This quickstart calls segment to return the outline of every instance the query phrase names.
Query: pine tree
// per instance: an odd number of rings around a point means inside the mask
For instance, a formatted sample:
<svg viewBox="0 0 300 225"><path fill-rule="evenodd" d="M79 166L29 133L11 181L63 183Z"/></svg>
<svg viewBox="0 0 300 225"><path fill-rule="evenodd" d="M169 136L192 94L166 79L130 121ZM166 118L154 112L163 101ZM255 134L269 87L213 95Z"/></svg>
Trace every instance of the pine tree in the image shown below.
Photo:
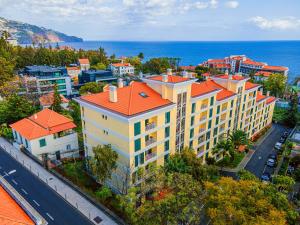
<svg viewBox="0 0 300 225"><path fill-rule="evenodd" d="M51 105L52 110L53 110L58 113L61 113L63 110L62 105L61 107L62 101L60 94L59 95L57 84L55 84L54 87L54 95L53 93L54 100L52 106Z"/></svg>

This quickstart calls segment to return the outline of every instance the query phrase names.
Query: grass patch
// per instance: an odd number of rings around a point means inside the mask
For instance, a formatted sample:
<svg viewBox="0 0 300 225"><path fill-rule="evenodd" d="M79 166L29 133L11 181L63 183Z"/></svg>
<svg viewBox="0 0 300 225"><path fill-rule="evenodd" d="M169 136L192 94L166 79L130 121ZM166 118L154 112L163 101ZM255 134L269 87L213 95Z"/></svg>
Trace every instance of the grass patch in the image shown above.
<svg viewBox="0 0 300 225"><path fill-rule="evenodd" d="M238 166L245 156L247 154L244 152L235 152L234 154L234 158L233 162L227 154L222 160L218 161L216 165L218 166L225 167L234 168Z"/></svg>

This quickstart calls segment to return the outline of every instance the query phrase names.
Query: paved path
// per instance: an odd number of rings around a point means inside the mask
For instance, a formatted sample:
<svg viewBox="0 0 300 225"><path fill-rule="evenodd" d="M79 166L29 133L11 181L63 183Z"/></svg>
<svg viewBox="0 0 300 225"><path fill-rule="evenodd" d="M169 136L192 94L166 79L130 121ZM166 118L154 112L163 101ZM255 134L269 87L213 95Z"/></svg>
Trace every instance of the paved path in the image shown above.
<svg viewBox="0 0 300 225"><path fill-rule="evenodd" d="M54 176L37 163L14 147L4 139L0 137L0 145L2 149L0 149L0 173L1 175L13 169L18 171L7 179L8 182L17 189L20 194L37 210L42 212L41 214L47 219L50 225L86 225L91 224L112 225L117 223L113 220L102 211L91 203L70 187Z"/></svg>
<svg viewBox="0 0 300 225"><path fill-rule="evenodd" d="M245 168L246 169L254 174L258 177L260 178L263 173L264 172L268 172L273 175L274 169L274 168L267 167L266 164L268 157L271 153L276 153L276 151L274 148L275 144L280 138L283 133L283 132L287 130L288 129L278 124L273 124L273 129L269 134L268 136L267 136L257 143L256 142L255 152L253 156Z"/></svg>

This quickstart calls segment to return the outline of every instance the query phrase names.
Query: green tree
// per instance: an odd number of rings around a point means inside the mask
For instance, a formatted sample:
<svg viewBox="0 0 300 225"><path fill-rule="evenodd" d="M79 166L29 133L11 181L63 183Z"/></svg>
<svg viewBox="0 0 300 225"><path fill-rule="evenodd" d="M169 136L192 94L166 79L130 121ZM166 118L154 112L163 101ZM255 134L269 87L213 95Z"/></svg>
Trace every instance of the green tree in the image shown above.
<svg viewBox="0 0 300 225"><path fill-rule="evenodd" d="M235 149L236 149L241 145L247 145L249 144L249 140L247 136L246 132L245 132L241 130L235 130L229 135L229 139L232 143L233 144Z"/></svg>
<svg viewBox="0 0 300 225"><path fill-rule="evenodd" d="M82 95L92 93L99 93L103 91L103 86L105 85L101 84L100 84L96 82L89 82L87 83L86 83L82 86L81 86L79 90L79 94Z"/></svg>
<svg viewBox="0 0 300 225"><path fill-rule="evenodd" d="M235 150L233 142L230 140L223 140L219 141L213 150L213 153L216 154L216 153L221 154L222 154L224 158L226 154L227 155L228 155L231 161L234 161L235 155Z"/></svg>
<svg viewBox="0 0 300 225"><path fill-rule="evenodd" d="M270 91L271 95L278 97L282 97L286 87L287 78L285 75L281 74L271 74L264 83L264 86L266 90Z"/></svg>
<svg viewBox="0 0 300 225"><path fill-rule="evenodd" d="M15 65L14 62L10 61L5 58L0 56L0 86L1 86L6 82L12 80L12 79L14 76L14 69Z"/></svg>
<svg viewBox="0 0 300 225"><path fill-rule="evenodd" d="M95 192L97 198L101 199L100 200L105 202L107 199L112 197L112 193L110 189L111 188L109 188L105 186L103 186L103 187Z"/></svg>
<svg viewBox="0 0 300 225"><path fill-rule="evenodd" d="M91 69L100 70L106 70L107 66L104 64L100 62L95 65L91 67Z"/></svg>
<svg viewBox="0 0 300 225"><path fill-rule="evenodd" d="M117 196L118 204L119 207L126 219L132 223L132 224L136 224L137 223L136 206L138 198L137 195L137 190L135 187L131 187L128 191L128 193L124 195L119 195Z"/></svg>
<svg viewBox="0 0 300 225"><path fill-rule="evenodd" d="M138 58L142 61L144 59L144 55L141 51L138 55Z"/></svg>
<svg viewBox="0 0 300 225"><path fill-rule="evenodd" d="M289 108L285 118L285 124L291 127L293 127L297 125L299 120L298 105L298 97L297 93L293 93L291 96L290 104L290 108Z"/></svg>
<svg viewBox="0 0 300 225"><path fill-rule="evenodd" d="M292 190L295 183L294 179L288 176L277 175L272 178L272 182L276 187L278 191L283 192L288 192Z"/></svg>
<svg viewBox="0 0 300 225"><path fill-rule="evenodd" d="M160 74L164 72L166 72L167 69L172 67L168 59L169 58L153 58L143 64L143 72L145 73Z"/></svg>
<svg viewBox="0 0 300 225"><path fill-rule="evenodd" d="M244 169L240 170L238 173L238 177L242 180L252 180L256 181L254 180L258 181L258 179L255 175L248 171Z"/></svg>
<svg viewBox="0 0 300 225"><path fill-rule="evenodd" d="M53 110L58 113L61 113L63 110L62 105L61 107L62 101L60 94L59 95L57 84L54 85L54 89L53 98L54 96L53 104L51 106L52 110Z"/></svg>
<svg viewBox="0 0 300 225"><path fill-rule="evenodd" d="M111 178L111 175L113 171L117 168L117 166L116 162L118 158L118 154L113 150L112 151L111 145L105 145L101 146L99 145L95 147L93 147L93 152L94 156L92 160L91 161L91 168L94 175L101 184L103 184L106 180Z"/></svg>

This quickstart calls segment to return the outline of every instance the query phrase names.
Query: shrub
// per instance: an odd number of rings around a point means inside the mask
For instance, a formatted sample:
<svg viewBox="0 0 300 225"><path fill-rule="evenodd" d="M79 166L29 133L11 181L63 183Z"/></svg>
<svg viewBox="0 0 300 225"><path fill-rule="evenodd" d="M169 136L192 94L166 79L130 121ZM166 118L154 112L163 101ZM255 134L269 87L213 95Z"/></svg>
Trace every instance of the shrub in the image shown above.
<svg viewBox="0 0 300 225"><path fill-rule="evenodd" d="M96 197L100 199L101 201L105 201L109 198L112 197L112 193L110 189L111 188L109 188L105 186L103 186L103 187L95 192Z"/></svg>

